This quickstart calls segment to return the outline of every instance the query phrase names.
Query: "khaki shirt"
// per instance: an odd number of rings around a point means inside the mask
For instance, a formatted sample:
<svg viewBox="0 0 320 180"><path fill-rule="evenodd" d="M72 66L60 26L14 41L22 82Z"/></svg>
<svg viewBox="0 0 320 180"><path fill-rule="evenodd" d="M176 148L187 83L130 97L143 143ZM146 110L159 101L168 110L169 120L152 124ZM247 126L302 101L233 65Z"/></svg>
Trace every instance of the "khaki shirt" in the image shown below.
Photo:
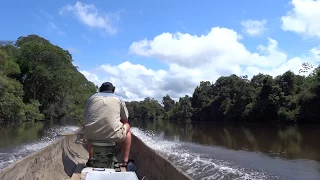
<svg viewBox="0 0 320 180"><path fill-rule="evenodd" d="M85 138L89 140L105 140L122 141L126 133L118 132L125 130L121 121L121 119L128 119L129 115L126 106L125 102L118 96L112 93L96 93L88 99L85 111L85 115L84 126L85 124L84 134Z"/></svg>

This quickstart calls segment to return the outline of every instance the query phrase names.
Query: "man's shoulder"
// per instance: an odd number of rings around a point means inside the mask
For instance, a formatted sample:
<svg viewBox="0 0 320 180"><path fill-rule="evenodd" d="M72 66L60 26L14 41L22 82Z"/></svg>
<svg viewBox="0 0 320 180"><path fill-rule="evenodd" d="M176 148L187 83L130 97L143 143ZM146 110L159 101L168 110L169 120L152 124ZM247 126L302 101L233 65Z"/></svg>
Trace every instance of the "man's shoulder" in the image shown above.
<svg viewBox="0 0 320 180"><path fill-rule="evenodd" d="M120 101L120 102L124 102L124 100L122 99L123 98L115 94L111 93L103 93L99 92L91 96L91 98L98 97L111 98L109 97L114 98Z"/></svg>

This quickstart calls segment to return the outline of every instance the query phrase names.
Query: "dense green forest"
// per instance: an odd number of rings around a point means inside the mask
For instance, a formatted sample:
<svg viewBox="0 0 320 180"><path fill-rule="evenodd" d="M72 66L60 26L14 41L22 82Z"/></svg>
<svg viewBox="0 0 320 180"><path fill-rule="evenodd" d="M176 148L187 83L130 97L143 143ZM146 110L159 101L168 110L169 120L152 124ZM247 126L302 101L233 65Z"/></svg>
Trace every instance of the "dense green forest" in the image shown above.
<svg viewBox="0 0 320 180"><path fill-rule="evenodd" d="M192 97L187 96L181 97L177 103L168 95L164 96L161 103L149 97L139 102L135 101L127 102L127 104L131 119L147 123L149 121L178 121L182 122L199 121L222 121L251 122L281 122L304 123L319 123L320 113L318 109L320 105L320 67L313 70L307 77L288 71L276 77L264 74L255 75L250 79L246 76L239 76L233 75L221 77L214 83L205 81L195 88ZM20 37L14 42L0 41L0 123L11 123L40 120L82 119L86 99L96 91L97 87L83 76L73 64L72 55L66 50L52 44L47 40L36 35L31 35L24 37ZM304 63L301 71L306 71L311 68L308 63Z"/></svg>
<svg viewBox="0 0 320 180"><path fill-rule="evenodd" d="M161 103L151 98L147 98L143 101L137 102L127 102L128 109L132 120L138 120L145 123L149 121L178 121L182 122L199 121L211 121L263 123L320 123L320 67L313 69L309 76L304 76L288 71L281 75L274 77L264 74L259 74L254 76L250 79L246 76L240 76L232 75L224 77L220 77L214 84L208 81L202 82L194 90L192 97L186 96L180 98L178 103L171 99L169 95L164 96ZM311 64L307 63L303 63L300 71L305 72L311 69Z"/></svg>
<svg viewBox="0 0 320 180"><path fill-rule="evenodd" d="M16 123L28 121L45 120L60 120L66 118L72 118L79 119L83 117L83 112L86 100L89 96L96 92L97 87L91 82L86 79L77 69L72 63L73 62L72 55L67 51L57 46L52 44L47 40L36 35L30 35L25 37L20 37L15 41L11 42L5 41L0 41L0 123Z"/></svg>

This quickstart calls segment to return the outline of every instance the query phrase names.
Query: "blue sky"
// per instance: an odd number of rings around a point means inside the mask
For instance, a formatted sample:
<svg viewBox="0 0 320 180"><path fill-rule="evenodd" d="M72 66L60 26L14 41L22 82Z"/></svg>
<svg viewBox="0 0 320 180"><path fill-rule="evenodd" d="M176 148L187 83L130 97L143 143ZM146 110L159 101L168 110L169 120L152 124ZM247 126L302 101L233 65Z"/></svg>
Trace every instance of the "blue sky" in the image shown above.
<svg viewBox="0 0 320 180"><path fill-rule="evenodd" d="M31 34L36 34L41 36L71 52L75 63L86 77L99 85L104 81L111 81L118 86L118 92L127 99L140 99L150 95L158 99L167 93L175 98L191 93L200 80L215 80L220 76L234 73L240 75L246 74L250 77L259 72L277 75L289 69L296 71L303 61L316 62L318 57L314 55L319 51L320 27L319 23L320 17L320 2L312 0L274 0L266 1L210 0L192 1L186 0L164 1L148 1L144 0L130 1L101 1L95 0L87 1L43 1L37 0L21 1L14 0L3 2L0 8L0 17L2 24L0 35L0 40L15 40L20 36Z"/></svg>

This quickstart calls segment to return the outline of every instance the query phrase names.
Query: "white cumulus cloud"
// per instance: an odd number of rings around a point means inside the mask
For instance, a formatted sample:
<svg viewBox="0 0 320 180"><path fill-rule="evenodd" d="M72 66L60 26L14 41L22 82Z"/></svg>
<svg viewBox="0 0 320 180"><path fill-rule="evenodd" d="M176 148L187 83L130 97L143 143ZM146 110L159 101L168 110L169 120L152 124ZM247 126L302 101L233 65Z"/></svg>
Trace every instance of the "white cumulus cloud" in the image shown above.
<svg viewBox="0 0 320 180"><path fill-rule="evenodd" d="M265 26L266 26L267 22L266 20L260 20L262 21L256 20L244 20L246 21L242 21L241 24L243 27L243 31L247 34L251 36L258 36L263 34L267 29Z"/></svg>
<svg viewBox="0 0 320 180"><path fill-rule="evenodd" d="M116 21L119 19L118 14L105 13L101 11L92 4L86 4L79 2L77 2L73 5L67 5L61 8L59 12L61 15L67 12L71 13L82 23L90 27L95 28L102 29L109 33L110 34L115 34L117 31L115 27L113 25L114 21Z"/></svg>
<svg viewBox="0 0 320 180"><path fill-rule="evenodd" d="M286 31L290 31L295 32L304 36L305 37L312 38L314 37L320 39L320 0L292 0L290 4L292 5L292 10L288 11L286 15L281 17L282 25L282 29Z"/></svg>
<svg viewBox="0 0 320 180"><path fill-rule="evenodd" d="M241 39L239 34L233 30L225 28L215 27L207 34L197 35L179 33L163 33L156 36L152 39L144 39L139 41L133 42L129 48L130 52L137 55L159 60L168 65L168 69L153 70L139 64L133 64L127 61L115 66L107 64L103 65L92 71L82 71L87 78L100 86L102 82L109 81L115 84L117 93L127 100L140 100L148 96L160 100L166 93L175 99L185 95L191 95L195 87L202 81L214 81L221 76L227 76L231 74L253 76L260 72L272 75L278 75L283 73L288 70L298 73L302 63L306 60L310 62L315 62L316 54L320 49L314 48L305 56L289 58L287 54L280 49L277 41L270 38L266 45L258 45L256 52L251 52L241 43Z"/></svg>

